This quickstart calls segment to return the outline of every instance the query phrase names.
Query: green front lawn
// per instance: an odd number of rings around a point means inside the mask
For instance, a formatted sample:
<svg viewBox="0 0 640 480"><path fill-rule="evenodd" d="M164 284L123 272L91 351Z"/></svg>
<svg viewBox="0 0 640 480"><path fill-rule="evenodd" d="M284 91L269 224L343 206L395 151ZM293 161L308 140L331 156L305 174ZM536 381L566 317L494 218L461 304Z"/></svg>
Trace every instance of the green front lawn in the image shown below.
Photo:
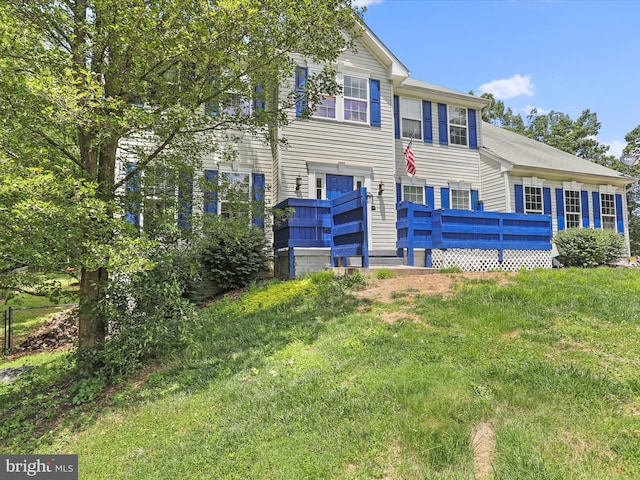
<svg viewBox="0 0 640 480"><path fill-rule="evenodd" d="M0 445L2 453L50 452L80 454L80 478L297 479L474 479L640 479L640 303L640 269L604 269L521 272L504 286L493 280L465 281L452 297L433 296L397 291L392 305L356 299L333 282L294 281L273 283L250 291L237 300L219 302L209 307L191 327L191 342L179 356L116 389L99 403L70 407L69 397L52 395L52 408L67 412L63 420L52 421L50 409L29 434L17 424L3 430ZM30 411L25 421L38 419L34 404L17 383L0 390L0 414L11 421L19 410ZM48 368L49 381L64 386L65 368ZM33 388L45 388L46 382L35 382L36 372L28 382Z"/></svg>

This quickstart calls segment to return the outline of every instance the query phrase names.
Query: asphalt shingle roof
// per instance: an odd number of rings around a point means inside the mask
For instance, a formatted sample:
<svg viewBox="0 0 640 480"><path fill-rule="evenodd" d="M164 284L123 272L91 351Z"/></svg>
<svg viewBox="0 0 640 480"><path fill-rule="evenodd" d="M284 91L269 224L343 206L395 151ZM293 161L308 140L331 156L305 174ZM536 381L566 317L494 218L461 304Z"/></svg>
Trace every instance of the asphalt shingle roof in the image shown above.
<svg viewBox="0 0 640 480"><path fill-rule="evenodd" d="M630 184L634 179L617 171L565 152L540 142L485 122L482 123L483 145L484 149L511 163L516 167L521 167L552 170L584 175L594 175L627 180Z"/></svg>

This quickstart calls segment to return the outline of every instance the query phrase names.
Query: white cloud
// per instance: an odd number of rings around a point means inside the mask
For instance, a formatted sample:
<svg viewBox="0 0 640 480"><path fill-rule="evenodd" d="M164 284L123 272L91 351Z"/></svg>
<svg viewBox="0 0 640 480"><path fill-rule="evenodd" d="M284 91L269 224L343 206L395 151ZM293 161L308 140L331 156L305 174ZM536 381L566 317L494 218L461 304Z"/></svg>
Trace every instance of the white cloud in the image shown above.
<svg viewBox="0 0 640 480"><path fill-rule="evenodd" d="M625 148L627 144L625 141L617 140L613 140L609 142L601 141L599 142L610 147L607 153L616 157L616 158L620 158L622 154L623 149Z"/></svg>
<svg viewBox="0 0 640 480"><path fill-rule="evenodd" d="M353 2L353 6L356 7L367 7L374 4L378 4L383 2L385 0L354 0Z"/></svg>
<svg viewBox="0 0 640 480"><path fill-rule="evenodd" d="M504 100L522 95L533 96L535 87L533 84L529 75L524 76L517 74L512 77L507 79L494 80L488 83L483 84L478 87L479 93L492 93L496 99Z"/></svg>
<svg viewBox="0 0 640 480"><path fill-rule="evenodd" d="M538 115L546 115L552 111L552 110L545 109L541 107L531 106L533 105L528 105L520 110L523 112L525 116L529 115L531 111L535 108L537 112Z"/></svg>

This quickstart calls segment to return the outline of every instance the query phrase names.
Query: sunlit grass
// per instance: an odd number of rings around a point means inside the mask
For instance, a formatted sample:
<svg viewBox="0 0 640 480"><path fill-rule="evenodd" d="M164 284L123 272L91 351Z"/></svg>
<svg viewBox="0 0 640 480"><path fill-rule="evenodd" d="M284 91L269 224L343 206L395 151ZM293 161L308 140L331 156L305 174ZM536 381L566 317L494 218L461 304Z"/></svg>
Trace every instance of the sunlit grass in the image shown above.
<svg viewBox="0 0 640 480"><path fill-rule="evenodd" d="M640 271L629 269L523 271L502 286L496 281L463 282L453 296L396 296L394 305L359 301L331 278L267 284L238 299L211 305L192 326L194 334L188 349L167 366L113 394L104 412L90 411L97 422L63 426L31 446L40 450L79 454L82 478L213 478L236 479L265 478L290 479L313 478L474 479L475 459L471 433L478 424L490 425L494 436L490 460L493 479L619 479L640 477L640 383L637 374L640 357L640 308L634 300L640 292ZM384 313L403 312L396 322L383 321Z"/></svg>

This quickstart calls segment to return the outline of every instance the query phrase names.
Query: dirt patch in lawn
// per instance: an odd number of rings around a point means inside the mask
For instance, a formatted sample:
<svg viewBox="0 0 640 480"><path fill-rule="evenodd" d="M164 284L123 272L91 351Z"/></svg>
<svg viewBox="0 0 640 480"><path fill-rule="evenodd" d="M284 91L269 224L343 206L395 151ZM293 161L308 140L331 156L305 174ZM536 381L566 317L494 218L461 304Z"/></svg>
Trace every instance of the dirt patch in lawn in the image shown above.
<svg viewBox="0 0 640 480"><path fill-rule="evenodd" d="M398 297L411 298L417 295L452 295L460 286L466 282L477 280L486 280L495 281L499 286L508 283L516 273L509 272L463 272L461 273L430 273L422 275L398 275L392 278L378 279L372 279L366 288L357 292L356 296L384 303L391 303Z"/></svg>
<svg viewBox="0 0 640 480"><path fill-rule="evenodd" d="M489 477L493 472L493 465L495 442L496 442L494 429L490 423L486 422L476 426L472 432L472 445L474 456L474 478L477 480L483 480Z"/></svg>
<svg viewBox="0 0 640 480"><path fill-rule="evenodd" d="M13 348L11 354L6 357L10 360L31 353L45 351L56 350L62 348L69 348L73 346L78 334L78 328L77 309L76 307L60 312L52 316L51 319L39 327L33 334Z"/></svg>

